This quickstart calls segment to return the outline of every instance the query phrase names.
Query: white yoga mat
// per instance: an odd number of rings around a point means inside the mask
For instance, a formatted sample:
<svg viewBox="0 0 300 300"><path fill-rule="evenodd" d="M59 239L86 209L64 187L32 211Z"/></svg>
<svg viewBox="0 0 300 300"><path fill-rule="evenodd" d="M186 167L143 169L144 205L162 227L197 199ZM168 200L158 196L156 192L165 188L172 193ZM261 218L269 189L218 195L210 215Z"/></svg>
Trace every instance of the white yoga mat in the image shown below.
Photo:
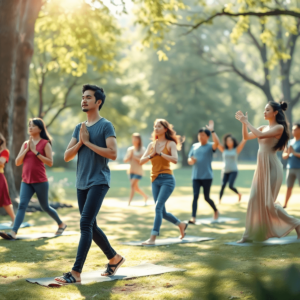
<svg viewBox="0 0 300 300"><path fill-rule="evenodd" d="M10 241L21 240L28 239L32 239L49 238L54 238L62 236L75 235L80 233L76 231L66 231L61 235L56 235L53 233L36 233L25 235L17 235L17 238L13 240L7 240ZM6 239L1 238L0 240L2 241Z"/></svg>
<svg viewBox="0 0 300 300"><path fill-rule="evenodd" d="M252 243L248 242L244 243L240 243L232 242L226 243L226 245L238 246L243 247L250 247L259 245L261 246L265 246L284 245L298 243L300 243L300 239L297 239L297 236L286 236L288 237L278 238L271 238L265 241L261 242L254 242Z"/></svg>
<svg viewBox="0 0 300 300"><path fill-rule="evenodd" d="M202 242L212 240L214 240L214 238L205 237L185 236L184 239L180 239L179 237L175 238L156 239L156 241L155 245L143 245L141 244L145 241L139 241L127 242L121 243L125 245L136 246L143 246L148 247L161 246L175 244L180 244L191 243Z"/></svg>
<svg viewBox="0 0 300 300"><path fill-rule="evenodd" d="M195 225L201 225L218 224L223 223L236 222L240 220L238 218L220 217L216 220L215 220L212 218L204 218L196 219L196 221ZM187 222L189 221L184 221ZM191 225L193 225L192 223Z"/></svg>
<svg viewBox="0 0 300 300"><path fill-rule="evenodd" d="M0 230L10 230L12 229L11 224L11 222L3 222L5 223L0 223ZM24 228L34 226L26 222L25 222L21 224L20 228Z"/></svg>

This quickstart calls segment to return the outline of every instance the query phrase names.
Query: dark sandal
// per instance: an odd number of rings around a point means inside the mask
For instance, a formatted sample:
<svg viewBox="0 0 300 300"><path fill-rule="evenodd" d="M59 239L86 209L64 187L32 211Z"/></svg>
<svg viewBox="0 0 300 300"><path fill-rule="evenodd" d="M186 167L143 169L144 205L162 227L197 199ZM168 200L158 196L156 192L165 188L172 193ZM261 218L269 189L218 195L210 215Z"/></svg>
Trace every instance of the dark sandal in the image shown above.
<svg viewBox="0 0 300 300"><path fill-rule="evenodd" d="M64 273L63 276L62 276L55 278L56 281L62 284L70 284L75 283L77 282L75 278L73 276L71 272L67 272L69 273ZM65 282L64 282L57 280L58 279L56 278L65 280Z"/></svg>
<svg viewBox="0 0 300 300"><path fill-rule="evenodd" d="M125 259L123 256L122 259L116 264L107 264L106 266L106 270L102 273L106 273L109 275L101 275L104 276L111 276L115 275L117 271L125 261ZM114 268L114 270L110 269L113 268Z"/></svg>
<svg viewBox="0 0 300 300"><path fill-rule="evenodd" d="M56 235L62 235L62 234L67 227L67 225L63 228L59 228L55 234Z"/></svg>
<svg viewBox="0 0 300 300"><path fill-rule="evenodd" d="M194 222L190 220L189 219L188 224L194 224L195 226L196 222Z"/></svg>
<svg viewBox="0 0 300 300"><path fill-rule="evenodd" d="M11 234L3 232L0 232L0 235L3 239L8 240L15 240L15 239Z"/></svg>

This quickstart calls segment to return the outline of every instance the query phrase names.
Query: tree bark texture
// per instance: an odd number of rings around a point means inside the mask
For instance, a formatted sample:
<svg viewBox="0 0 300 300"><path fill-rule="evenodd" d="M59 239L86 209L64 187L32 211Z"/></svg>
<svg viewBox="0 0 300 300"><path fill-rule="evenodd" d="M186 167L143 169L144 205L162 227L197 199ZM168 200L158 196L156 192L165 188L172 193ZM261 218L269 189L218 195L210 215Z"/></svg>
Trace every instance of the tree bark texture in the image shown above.
<svg viewBox="0 0 300 300"><path fill-rule="evenodd" d="M16 61L19 38L21 0L0 0L0 66L1 64L0 73L0 83L1 89L0 108L0 130L4 135L7 141L7 146L12 154L13 142L13 130L14 92L16 76ZM14 184L13 167L12 168L13 161L11 158L5 168L5 175L7 179L11 198L14 202L18 194Z"/></svg>
<svg viewBox="0 0 300 300"><path fill-rule="evenodd" d="M34 35L35 23L42 5L42 0L28 0L22 1L21 14L20 42L18 47L17 60L15 92L14 99L14 122L13 126L14 138L14 148L11 154L14 161L19 152L23 142L27 139L27 129L28 97L29 73L29 69L34 51ZM22 177L22 166L16 167L14 164L14 175L16 187L18 191L20 188Z"/></svg>

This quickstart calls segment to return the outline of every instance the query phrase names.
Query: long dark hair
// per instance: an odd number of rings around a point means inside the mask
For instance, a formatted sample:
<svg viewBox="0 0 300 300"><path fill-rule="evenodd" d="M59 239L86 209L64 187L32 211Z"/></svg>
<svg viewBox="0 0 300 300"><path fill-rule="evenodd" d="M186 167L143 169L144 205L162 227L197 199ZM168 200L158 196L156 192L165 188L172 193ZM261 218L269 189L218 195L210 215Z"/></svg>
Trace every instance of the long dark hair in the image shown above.
<svg viewBox="0 0 300 300"><path fill-rule="evenodd" d="M41 118L31 118L33 119L29 119L29 125L31 121L34 125L36 125L41 130L40 135L41 138L49 141L49 142L52 146L52 138L48 132L44 122Z"/></svg>
<svg viewBox="0 0 300 300"><path fill-rule="evenodd" d="M138 133L133 133L132 136L133 137L138 139L139 141L138 151L140 151L142 147L142 142L141 135Z"/></svg>
<svg viewBox="0 0 300 300"><path fill-rule="evenodd" d="M279 140L275 146L273 148L274 151L279 150L283 150L287 144L290 138L289 128L289 124L286 118L284 111L286 111L288 107L287 103L284 101L280 101L282 102L278 103L274 101L269 101L268 104L272 107L274 112L277 111L276 120L277 123L283 125L284 129L282 134Z"/></svg>
<svg viewBox="0 0 300 300"><path fill-rule="evenodd" d="M167 140L170 140L175 142L177 146L177 150L181 150L182 146L183 141L184 143L185 138L180 136L181 135L176 135L176 131L173 129L173 125L164 119L156 119L154 123L159 122L163 127L167 129L166 133L165 131L165 136ZM158 138L158 135L157 137L154 130L150 138L153 140L154 143Z"/></svg>
<svg viewBox="0 0 300 300"><path fill-rule="evenodd" d="M236 148L238 145L238 143L236 139L229 133L227 135L226 133L223 137L223 144L225 149L228 149L227 143L227 139L230 137L233 141L234 145L233 144L233 148Z"/></svg>
<svg viewBox="0 0 300 300"><path fill-rule="evenodd" d="M6 140L4 136L4 134L3 136L0 132L0 149L3 145L5 150L6 148Z"/></svg>

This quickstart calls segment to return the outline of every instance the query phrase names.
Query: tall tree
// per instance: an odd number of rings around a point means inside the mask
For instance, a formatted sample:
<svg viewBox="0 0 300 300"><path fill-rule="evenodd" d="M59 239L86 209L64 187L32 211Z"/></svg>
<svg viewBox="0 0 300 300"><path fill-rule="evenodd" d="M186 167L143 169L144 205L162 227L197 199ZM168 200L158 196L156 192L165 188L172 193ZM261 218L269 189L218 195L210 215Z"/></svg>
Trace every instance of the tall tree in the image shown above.
<svg viewBox="0 0 300 300"><path fill-rule="evenodd" d="M13 148L13 129L14 95L16 75L16 61L20 36L20 24L21 4L21 0L10 0L12 1L0 0L0 38L2 46L0 48L0 62L1 66L0 71L0 83L2 96L1 97L0 124L0 131L3 133L7 140L7 146L11 153ZM12 160L10 160L5 169L5 173L9 183L9 187L12 200L16 197L17 193L14 183Z"/></svg>
<svg viewBox="0 0 300 300"><path fill-rule="evenodd" d="M42 5L42 0L27 0L21 2L20 35L20 42L17 49L16 76L15 82L14 105L13 130L13 141L11 156L11 161L13 161L18 154L22 144L26 140L27 134L27 122L28 100L28 92L29 68L34 51L34 40L35 24ZM21 182L21 178L22 168L17 167L13 163L13 167L16 189L19 190ZM13 181L9 180L10 184Z"/></svg>

